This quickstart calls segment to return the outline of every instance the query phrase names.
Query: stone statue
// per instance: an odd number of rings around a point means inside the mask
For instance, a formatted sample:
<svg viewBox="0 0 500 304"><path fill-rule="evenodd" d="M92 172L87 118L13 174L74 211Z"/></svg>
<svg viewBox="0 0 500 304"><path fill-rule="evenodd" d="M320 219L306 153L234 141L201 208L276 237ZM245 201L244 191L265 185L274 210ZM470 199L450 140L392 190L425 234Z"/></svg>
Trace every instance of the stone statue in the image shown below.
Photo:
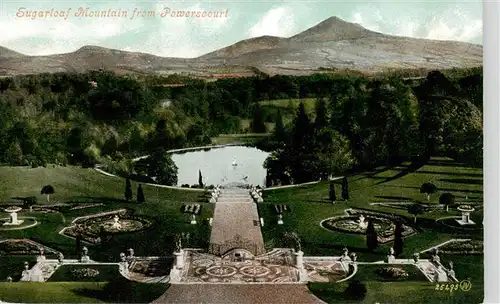
<svg viewBox="0 0 500 304"><path fill-rule="evenodd" d="M80 261L80 262L85 263L90 262L90 257L88 255L88 248L84 246L82 249L82 255Z"/></svg>
<svg viewBox="0 0 500 304"><path fill-rule="evenodd" d="M414 253L413 255L413 259L416 264L419 260L419 253Z"/></svg>
<svg viewBox="0 0 500 304"><path fill-rule="evenodd" d="M391 254L389 255L394 255L395 252L393 247L391 247L389 253Z"/></svg>
<svg viewBox="0 0 500 304"><path fill-rule="evenodd" d="M126 257L125 253L121 252L123 253L120 253L120 261L123 262L128 262L126 261Z"/></svg>
<svg viewBox="0 0 500 304"><path fill-rule="evenodd" d="M351 260L354 262L356 262L357 258L357 256L354 252L352 253L351 254Z"/></svg>
<svg viewBox="0 0 500 304"><path fill-rule="evenodd" d="M39 249L39 254L40 254L37 258L37 262L43 262L41 263L45 262L46 259L44 255L44 249L45 248L41 247Z"/></svg>
<svg viewBox="0 0 500 304"><path fill-rule="evenodd" d="M349 253L349 252L346 246L345 248L344 246L343 251L343 257L346 258L348 257Z"/></svg>
<svg viewBox="0 0 500 304"><path fill-rule="evenodd" d="M60 252L58 255L58 260L60 264L62 264L64 259L64 255Z"/></svg>
<svg viewBox="0 0 500 304"><path fill-rule="evenodd" d="M12 282L13 281L12 277L8 276L6 280L8 282Z"/></svg>
<svg viewBox="0 0 500 304"><path fill-rule="evenodd" d="M24 263L24 270L22 272L20 281L25 282L30 281L30 278L31 274L29 268L29 264L26 260Z"/></svg>
<svg viewBox="0 0 500 304"><path fill-rule="evenodd" d="M120 230L121 228L121 223L119 223L119 217L116 213L113 219L114 221L113 225L112 223L112 228L115 229Z"/></svg>
<svg viewBox="0 0 500 304"><path fill-rule="evenodd" d="M133 259L134 257L134 250L131 248L130 247L127 251L128 253L128 257L129 259Z"/></svg>
<svg viewBox="0 0 500 304"><path fill-rule="evenodd" d="M183 249L182 248L181 236L178 236L176 242L176 251L179 252Z"/></svg>

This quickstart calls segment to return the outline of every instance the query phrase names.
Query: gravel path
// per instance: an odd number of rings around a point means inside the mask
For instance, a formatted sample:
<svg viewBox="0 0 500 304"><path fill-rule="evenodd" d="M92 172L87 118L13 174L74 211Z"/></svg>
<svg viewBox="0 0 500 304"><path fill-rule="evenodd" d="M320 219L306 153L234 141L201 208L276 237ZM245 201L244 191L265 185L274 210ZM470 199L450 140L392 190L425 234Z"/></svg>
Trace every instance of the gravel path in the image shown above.
<svg viewBox="0 0 500 304"><path fill-rule="evenodd" d="M168 291L153 303L186 304L270 304L318 304L325 303L310 293L306 286L301 284L205 284L172 284Z"/></svg>
<svg viewBox="0 0 500 304"><path fill-rule="evenodd" d="M211 248L221 248L222 253L235 247L241 247L246 249L255 254L259 254L264 253L264 243L261 231L257 207L248 193L248 190L240 189L223 189L219 199L215 206L215 208L210 240ZM238 237L243 242L236 244Z"/></svg>

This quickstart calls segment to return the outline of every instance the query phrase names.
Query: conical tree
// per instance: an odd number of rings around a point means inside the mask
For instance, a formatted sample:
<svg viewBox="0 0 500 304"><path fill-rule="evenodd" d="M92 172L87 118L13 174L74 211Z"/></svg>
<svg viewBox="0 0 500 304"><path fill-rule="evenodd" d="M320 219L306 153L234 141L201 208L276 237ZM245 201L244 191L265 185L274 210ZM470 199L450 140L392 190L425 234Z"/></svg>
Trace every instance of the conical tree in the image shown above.
<svg viewBox="0 0 500 304"><path fill-rule="evenodd" d="M328 126L328 121L326 104L325 99L321 97L317 99L315 106L315 111L316 115L314 123L314 128L317 130Z"/></svg>
<svg viewBox="0 0 500 304"><path fill-rule="evenodd" d="M257 133L266 133L267 130L264 119L264 114L260 105L258 102L255 102L253 106L253 112L251 126L252 132Z"/></svg>
<svg viewBox="0 0 500 304"><path fill-rule="evenodd" d="M199 174L198 181L199 187L202 188L204 187L202 175L201 170L199 170Z"/></svg>
<svg viewBox="0 0 500 304"><path fill-rule="evenodd" d="M281 142L286 142L287 134L286 130L284 126L283 120L280 109L277 110L275 126L274 131L274 137L276 141Z"/></svg>
<svg viewBox="0 0 500 304"><path fill-rule="evenodd" d="M366 240L367 248L371 251L373 252L378 246L378 239L374 224L372 219L369 219L366 232Z"/></svg>
<svg viewBox="0 0 500 304"><path fill-rule="evenodd" d="M145 199L143 191L142 186L143 185L139 184L137 192L137 203L141 204L145 202Z"/></svg>
<svg viewBox="0 0 500 304"><path fill-rule="evenodd" d="M332 203L336 201L335 185L333 181L330 183L329 194L329 198L331 202L332 200Z"/></svg>
<svg viewBox="0 0 500 304"><path fill-rule="evenodd" d="M75 239L75 254L78 255L79 255L82 247L81 245L82 245L81 235L79 234L78 233Z"/></svg>
<svg viewBox="0 0 500 304"><path fill-rule="evenodd" d="M303 151L310 147L308 144L311 138L312 132L312 128L310 120L306 112L305 107L303 102L300 102L298 110L293 124L292 141L292 147L295 152Z"/></svg>
<svg viewBox="0 0 500 304"><path fill-rule="evenodd" d="M402 231L403 233L402 223L399 221L397 221L395 225L394 238L394 243L393 247L395 254L395 256L397 256L403 252L403 238Z"/></svg>
<svg viewBox="0 0 500 304"><path fill-rule="evenodd" d="M348 181L346 177L344 177L342 183L342 198L345 200L349 200L348 182Z"/></svg>
<svg viewBox="0 0 500 304"><path fill-rule="evenodd" d="M131 183L129 178L126 179L125 197L126 201L128 201L132 200L133 196Z"/></svg>

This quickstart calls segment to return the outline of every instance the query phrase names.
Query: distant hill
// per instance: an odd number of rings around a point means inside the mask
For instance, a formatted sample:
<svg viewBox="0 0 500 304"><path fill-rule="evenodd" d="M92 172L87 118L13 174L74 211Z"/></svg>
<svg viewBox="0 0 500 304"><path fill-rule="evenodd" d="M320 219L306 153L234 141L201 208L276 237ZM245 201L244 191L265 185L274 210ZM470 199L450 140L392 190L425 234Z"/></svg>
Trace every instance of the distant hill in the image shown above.
<svg viewBox="0 0 500 304"><path fill-rule="evenodd" d="M182 73L208 77L213 74L234 75L251 75L257 70L270 74L303 75L325 70L348 69L366 73L381 72L390 69L440 69L482 66L483 46L463 42L428 40L388 35L368 30L357 24L344 21L336 17L332 17L308 29L289 38L266 36L242 40L234 44L214 51L197 58L190 59L161 57L149 54L109 49L97 46L85 46L72 53L43 56L26 56L6 48L0 47L0 74L7 75L69 71L82 72L94 69L103 68L119 73L152 73L163 74Z"/></svg>

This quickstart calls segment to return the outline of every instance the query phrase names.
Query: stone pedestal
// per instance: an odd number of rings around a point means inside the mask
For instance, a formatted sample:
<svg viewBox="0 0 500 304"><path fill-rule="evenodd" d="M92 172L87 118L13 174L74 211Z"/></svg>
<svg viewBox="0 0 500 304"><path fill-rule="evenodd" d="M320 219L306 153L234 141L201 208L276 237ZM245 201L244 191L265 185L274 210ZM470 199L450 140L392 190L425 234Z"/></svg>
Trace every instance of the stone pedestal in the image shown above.
<svg viewBox="0 0 500 304"><path fill-rule="evenodd" d="M212 203L216 203L216 199L213 197L211 198L210 198L209 202Z"/></svg>
<svg viewBox="0 0 500 304"><path fill-rule="evenodd" d="M178 268L183 268L184 266L184 252L182 249L179 251L174 252L175 262L175 267Z"/></svg>
<svg viewBox="0 0 500 304"><path fill-rule="evenodd" d="M262 227L264 227L264 219L262 218L260 218L260 222Z"/></svg>
<svg viewBox="0 0 500 304"><path fill-rule="evenodd" d="M3 224L4 225L14 225L12 226L20 225L24 222L23 220L19 220L17 214L17 212L21 211L23 209L20 207L9 207L11 208L6 208L5 211L9 213L9 221Z"/></svg>
<svg viewBox="0 0 500 304"><path fill-rule="evenodd" d="M260 195L257 199L257 203L263 203L263 199Z"/></svg>
<svg viewBox="0 0 500 304"><path fill-rule="evenodd" d="M277 224L279 225L283 225L284 223L282 217L281 213L280 215L279 213Z"/></svg>
<svg viewBox="0 0 500 304"><path fill-rule="evenodd" d="M299 252L294 252L295 262L295 267L299 269L303 269L303 257L304 253L301 251L297 251Z"/></svg>
<svg viewBox="0 0 500 304"><path fill-rule="evenodd" d="M119 269L122 274L127 275L129 271L128 268L128 262L124 261L123 261L119 263Z"/></svg>
<svg viewBox="0 0 500 304"><path fill-rule="evenodd" d="M396 259L392 254L388 254L390 255L387 255L387 258L385 262L391 264L395 262L396 260Z"/></svg>
<svg viewBox="0 0 500 304"><path fill-rule="evenodd" d="M212 226L213 220L213 218L209 218L209 225Z"/></svg>

